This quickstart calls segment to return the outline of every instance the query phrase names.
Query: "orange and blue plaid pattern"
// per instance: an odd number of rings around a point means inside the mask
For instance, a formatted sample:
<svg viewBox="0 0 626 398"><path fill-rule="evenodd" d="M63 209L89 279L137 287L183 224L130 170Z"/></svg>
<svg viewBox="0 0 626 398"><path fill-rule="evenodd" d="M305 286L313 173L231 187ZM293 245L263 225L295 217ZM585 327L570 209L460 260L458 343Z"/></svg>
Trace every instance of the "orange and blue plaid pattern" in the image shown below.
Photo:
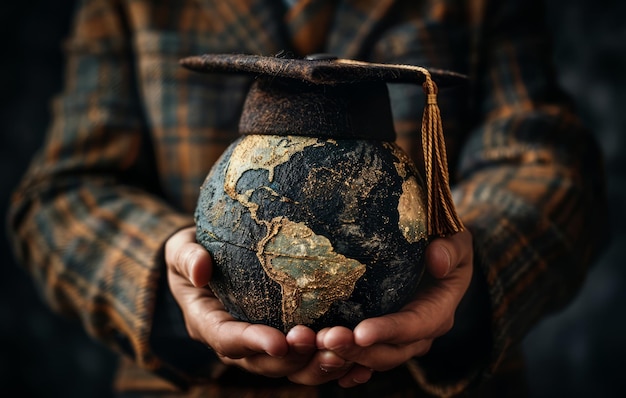
<svg viewBox="0 0 626 398"><path fill-rule="evenodd" d="M416 64L470 74L471 84L466 88L441 92L440 97L457 209L475 239L479 271L486 277L492 306L492 370L511 346L515 345L542 316L567 304L584 278L586 269L605 240L606 220L602 164L597 146L572 113L570 105L555 85L545 30L537 16L542 14L541 4L535 1L379 0L339 0L320 6L309 0L294 5L312 12L303 14L286 11L283 2L264 0L85 0L78 9L72 35L66 43L67 61L64 92L53 102L54 118L45 144L14 196L10 216L16 253L33 276L47 302L58 312L81 320L88 333L132 357L141 367L162 372L169 367L151 345L157 291L164 291L161 251L164 241L178 229L194 223L191 216L202 180L228 144L236 137L238 119L250 80L246 77L196 74L179 67L178 60L186 55L233 52L272 55L284 50L298 55L313 48L343 57L376 62ZM422 88L391 84L390 90L399 144L419 161ZM322 21L315 9L333 13L321 22L323 37L312 38L307 20ZM442 392L469 383L458 379L433 389Z"/></svg>

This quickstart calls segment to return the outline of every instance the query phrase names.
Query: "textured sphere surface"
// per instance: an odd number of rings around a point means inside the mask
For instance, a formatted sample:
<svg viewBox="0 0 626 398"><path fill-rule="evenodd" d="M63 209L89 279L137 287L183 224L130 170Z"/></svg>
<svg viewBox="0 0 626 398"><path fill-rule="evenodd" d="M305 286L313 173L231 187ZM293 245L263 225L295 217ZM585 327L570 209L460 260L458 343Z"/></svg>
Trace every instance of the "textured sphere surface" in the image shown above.
<svg viewBox="0 0 626 398"><path fill-rule="evenodd" d="M302 324L318 329L338 325L353 327L363 319L396 311L414 295L424 269L424 252L427 242L425 227L425 198L420 177L409 158L393 143L360 140L324 139L296 136L248 135L240 138L229 147L207 177L202 187L196 211L197 239L213 256L214 272L210 287L234 317L245 321L270 325L286 332L295 325Z"/></svg>

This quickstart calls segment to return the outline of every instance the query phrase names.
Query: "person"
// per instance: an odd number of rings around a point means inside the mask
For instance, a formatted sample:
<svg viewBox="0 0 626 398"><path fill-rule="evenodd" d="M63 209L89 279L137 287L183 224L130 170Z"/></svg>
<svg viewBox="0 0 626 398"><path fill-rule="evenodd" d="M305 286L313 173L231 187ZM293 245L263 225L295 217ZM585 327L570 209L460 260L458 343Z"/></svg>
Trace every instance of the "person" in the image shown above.
<svg viewBox="0 0 626 398"><path fill-rule="evenodd" d="M115 388L121 396L157 393L217 396L265 394L271 396L450 396L454 395L515 396L525 393L518 345L528 330L546 315L563 307L575 294L589 266L604 244L607 218L601 155L595 142L576 117L571 103L557 86L540 1L334 1L330 0L195 2L80 0L67 50L65 90L54 102L54 118L44 145L14 194L9 215L15 251L53 310L79 320L90 335L119 352L122 358ZM179 67L181 57L206 53L278 54L284 50L299 56L326 51L342 58L384 63L420 65L468 74L471 83L440 96L454 199L466 231L432 240L427 250L428 283L409 304L396 313L365 320L352 330L338 326L315 332L300 324L286 334L267 326L235 321L206 286L212 273L211 255L195 242L193 213L200 185L215 161L237 134L237 124L250 77L197 74ZM415 159L420 160L421 87L389 85L398 144Z"/></svg>

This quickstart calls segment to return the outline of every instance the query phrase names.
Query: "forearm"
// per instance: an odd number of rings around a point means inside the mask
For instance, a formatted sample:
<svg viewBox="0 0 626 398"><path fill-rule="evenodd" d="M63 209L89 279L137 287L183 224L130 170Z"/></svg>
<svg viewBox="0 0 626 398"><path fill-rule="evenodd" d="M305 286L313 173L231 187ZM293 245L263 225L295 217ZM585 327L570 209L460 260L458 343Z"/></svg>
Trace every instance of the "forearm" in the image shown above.
<svg viewBox="0 0 626 398"><path fill-rule="evenodd" d="M148 339L157 283L161 272L158 266L161 247L166 238L178 229L191 223L191 219L173 211L161 201L131 189L117 188L92 182L66 180L63 184L26 188L15 196L11 216L11 224L16 232L15 239L16 252L22 263L29 269L48 304L58 312L80 320L90 334L148 366L154 359L149 357Z"/></svg>
<svg viewBox="0 0 626 398"><path fill-rule="evenodd" d="M518 128L503 129L510 136L521 137L517 145L509 145L507 151L493 148L483 149L481 157L498 154L497 161L477 162L466 169L473 177L455 188L459 211L467 226L472 232L478 248L476 264L487 279L491 301L495 364L508 347L519 343L529 329L543 316L562 307L572 298L582 282L588 267L603 246L607 231L605 189L599 153L596 145L587 132L578 125L567 111L558 114L538 113L521 123L512 119L507 123Z"/></svg>
<svg viewBox="0 0 626 398"><path fill-rule="evenodd" d="M14 195L9 217L16 255L29 270L48 304L57 311L81 321L88 332L105 343L135 358L137 362L147 367L155 367L156 361L148 345L158 281L161 277L162 247L166 239L178 229L193 224L193 219L162 199L149 135L136 88L130 42L115 2L92 1L80 6L72 35L66 44L66 80L64 90L54 103L54 116L43 147Z"/></svg>
<svg viewBox="0 0 626 398"><path fill-rule="evenodd" d="M435 345L431 357L420 362L424 383L434 391L448 391L469 382L485 370L495 372L510 348L520 343L527 332L544 316L563 307L572 299L583 280L587 269L603 246L607 231L606 202L602 163L597 144L573 113L571 105L556 84L546 32L540 17L543 10L540 2L487 2L480 21L479 36L476 40L476 61L472 79L472 100L476 126L469 132L459 159L453 191L458 213L473 237L475 249L475 274L482 278L483 299L471 311L457 314L457 319L462 321L440 344L451 349L437 351ZM445 364L462 362L466 366L456 379L449 379ZM473 360L460 348L468 345L484 347ZM457 333L469 324L472 333ZM487 306L487 315L481 310L480 306ZM487 322L487 327L480 328L480 322Z"/></svg>
<svg viewBox="0 0 626 398"><path fill-rule="evenodd" d="M584 130L561 120L558 124L569 132L568 138L585 148L572 164L555 153L550 157L543 146L539 155L529 145L520 153L503 151L496 162L492 159L476 166L453 191L459 213L474 240L474 277L467 293L457 310L454 327L451 332L435 341L431 350L426 356L417 360L418 366L413 368L427 390L444 395L467 388L484 373L498 373L498 367L513 347L519 344L529 329L549 313L563 308L576 293L590 264L603 245L607 230L602 175L596 146ZM555 146L571 156L575 151L564 142ZM537 123L527 128L542 129L542 123ZM550 130L558 136L558 132L550 126Z"/></svg>

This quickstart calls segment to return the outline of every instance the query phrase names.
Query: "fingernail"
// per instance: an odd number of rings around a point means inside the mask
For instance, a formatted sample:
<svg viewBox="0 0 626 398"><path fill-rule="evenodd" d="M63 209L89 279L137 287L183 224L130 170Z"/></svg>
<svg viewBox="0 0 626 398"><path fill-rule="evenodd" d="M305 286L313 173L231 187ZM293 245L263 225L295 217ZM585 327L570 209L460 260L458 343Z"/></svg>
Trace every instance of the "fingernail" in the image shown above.
<svg viewBox="0 0 626 398"><path fill-rule="evenodd" d="M451 259L449 251L444 247L446 246L440 246L439 249L440 254L443 258L446 266L446 270L444 274L443 273L444 278L450 271L451 267Z"/></svg>
<svg viewBox="0 0 626 398"><path fill-rule="evenodd" d="M344 363L340 365L336 363L331 364L329 363L324 363L320 364L320 368L324 373L339 371L344 371L350 368L354 365L354 363L350 361L344 361Z"/></svg>
<svg viewBox="0 0 626 398"><path fill-rule="evenodd" d="M369 370L369 374L363 378L356 377L352 379L352 381L359 384L363 384L369 381L372 375L373 371L373 369L367 369Z"/></svg>

